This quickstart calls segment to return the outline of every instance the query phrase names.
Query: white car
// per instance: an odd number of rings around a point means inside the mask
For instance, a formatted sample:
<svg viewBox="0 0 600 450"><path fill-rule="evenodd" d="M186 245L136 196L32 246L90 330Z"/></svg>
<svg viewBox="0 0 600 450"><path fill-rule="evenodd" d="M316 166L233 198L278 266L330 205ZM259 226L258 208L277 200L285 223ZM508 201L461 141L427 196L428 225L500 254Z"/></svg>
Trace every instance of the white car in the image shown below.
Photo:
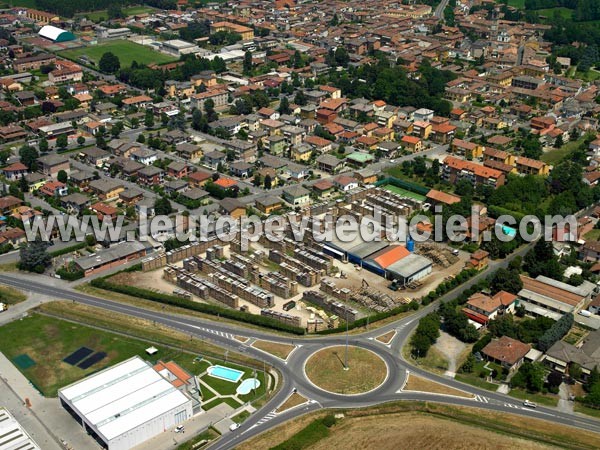
<svg viewBox="0 0 600 450"><path fill-rule="evenodd" d="M537 406L537 404L528 400L525 400L523 403L524 406L527 407L532 408L536 408Z"/></svg>
<svg viewBox="0 0 600 450"><path fill-rule="evenodd" d="M182 433L184 430L184 426L180 425L176 427L174 431L176 432L174 433Z"/></svg>
<svg viewBox="0 0 600 450"><path fill-rule="evenodd" d="M229 428L231 430L229 431L234 431L241 426L240 425L239 423L234 423L232 424L231 424Z"/></svg>

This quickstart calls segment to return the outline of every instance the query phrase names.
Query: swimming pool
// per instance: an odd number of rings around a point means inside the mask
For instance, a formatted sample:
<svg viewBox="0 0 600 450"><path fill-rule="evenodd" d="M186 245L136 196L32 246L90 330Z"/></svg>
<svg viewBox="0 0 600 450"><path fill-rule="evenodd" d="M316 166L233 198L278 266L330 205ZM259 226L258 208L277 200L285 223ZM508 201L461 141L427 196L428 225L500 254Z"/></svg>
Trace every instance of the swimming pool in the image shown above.
<svg viewBox="0 0 600 450"><path fill-rule="evenodd" d="M514 228L503 225L501 228L503 233L508 236L513 237L515 237L517 232L518 231Z"/></svg>
<svg viewBox="0 0 600 450"><path fill-rule="evenodd" d="M210 376L235 383L236 383L240 380L244 373L243 371L238 370L218 365L215 365L208 368L207 371Z"/></svg>
<svg viewBox="0 0 600 450"><path fill-rule="evenodd" d="M254 378L250 378L250 379L243 380L241 384L238 386L236 390L237 394L242 395L246 395L250 393L253 389L258 389L260 386L260 382L258 379Z"/></svg>

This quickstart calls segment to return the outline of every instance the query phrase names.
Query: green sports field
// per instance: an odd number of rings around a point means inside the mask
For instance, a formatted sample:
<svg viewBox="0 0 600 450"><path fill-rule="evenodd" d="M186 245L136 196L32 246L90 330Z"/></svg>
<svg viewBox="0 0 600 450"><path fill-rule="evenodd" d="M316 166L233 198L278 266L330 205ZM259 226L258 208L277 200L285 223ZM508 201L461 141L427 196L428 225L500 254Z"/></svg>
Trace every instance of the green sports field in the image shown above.
<svg viewBox="0 0 600 450"><path fill-rule="evenodd" d="M405 197L412 198L419 201L425 201L426 197L422 195L406 190L390 184L389 184L382 186L382 188L389 191L394 193Z"/></svg>
<svg viewBox="0 0 600 450"><path fill-rule="evenodd" d="M80 57L85 56L97 64L104 53L111 52L119 58L122 67L129 67L134 60L141 64L162 63L170 62L176 59L172 57L155 51L148 47L125 40L114 40L106 43L64 51L58 54L78 62Z"/></svg>

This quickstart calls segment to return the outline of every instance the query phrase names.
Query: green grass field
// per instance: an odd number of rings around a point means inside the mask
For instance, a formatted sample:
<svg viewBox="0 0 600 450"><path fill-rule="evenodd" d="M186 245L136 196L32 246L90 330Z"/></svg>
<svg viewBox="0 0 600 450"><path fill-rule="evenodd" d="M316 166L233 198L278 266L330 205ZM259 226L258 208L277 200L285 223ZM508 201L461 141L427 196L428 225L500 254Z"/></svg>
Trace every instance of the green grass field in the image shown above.
<svg viewBox="0 0 600 450"><path fill-rule="evenodd" d="M555 407L557 406L559 398L557 396L549 394L545 395L540 393L541 394L532 394L520 389L511 389L508 395L514 398L521 400L527 400L532 401L541 405Z"/></svg>
<svg viewBox="0 0 600 450"><path fill-rule="evenodd" d="M20 355L28 355L36 364L23 370L23 374L47 397L57 396L57 390L94 372L137 355L146 356L145 349L150 345L140 340L132 339L54 318L34 313L24 319L10 323L0 328L0 350L11 360ZM85 370L65 363L61 360L83 345L97 352L102 351L108 354L105 359ZM156 346L159 350L158 355L163 358L173 351Z"/></svg>
<svg viewBox="0 0 600 450"><path fill-rule="evenodd" d="M122 11L126 16L149 13L150 13L156 10L152 7L144 6L133 6L128 8L123 8ZM98 10L96 11L92 11L80 14L81 17L86 17L90 20L96 22L107 19L107 10ZM26 2L35 0L19 0Z"/></svg>
<svg viewBox="0 0 600 450"><path fill-rule="evenodd" d="M534 11L539 15L544 16L549 19L551 19L557 14L562 18L567 20L572 18L573 10L567 8L561 7L555 8L542 9Z"/></svg>
<svg viewBox="0 0 600 450"><path fill-rule="evenodd" d="M511 6L519 9L523 9L525 6L525 0L508 0L508 6Z"/></svg>
<svg viewBox="0 0 600 450"><path fill-rule="evenodd" d="M153 50L148 47L125 40L114 40L106 43L64 51L59 53L60 55L78 62L81 56L85 56L97 64L104 53L111 52L119 58L122 67L129 67L134 60L141 64L159 63L158 64L174 61L176 59Z"/></svg>
<svg viewBox="0 0 600 450"><path fill-rule="evenodd" d="M384 189L399 195L415 199L415 200L424 201L426 200L426 197L422 195L406 190L390 184L382 186L383 190Z"/></svg>
<svg viewBox="0 0 600 450"><path fill-rule="evenodd" d="M568 142L560 148L556 149L552 149L546 152L542 155L540 159L547 164L554 165L558 163L566 157L575 151L583 142L585 138L581 138L576 141L572 141Z"/></svg>

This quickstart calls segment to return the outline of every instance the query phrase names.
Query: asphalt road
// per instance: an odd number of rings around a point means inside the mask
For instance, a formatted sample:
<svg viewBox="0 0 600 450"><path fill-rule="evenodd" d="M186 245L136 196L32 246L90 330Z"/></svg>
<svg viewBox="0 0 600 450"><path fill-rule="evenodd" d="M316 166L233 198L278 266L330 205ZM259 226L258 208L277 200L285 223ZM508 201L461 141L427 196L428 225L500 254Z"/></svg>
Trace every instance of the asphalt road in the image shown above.
<svg viewBox="0 0 600 450"><path fill-rule="evenodd" d="M378 328L349 336L349 343L372 351L381 357L388 367L388 377L380 387L367 394L347 396L326 392L313 385L304 374L304 364L312 354L326 346L345 344L346 335L322 336L288 337L220 321L194 318L141 308L91 296L74 290L66 283L56 279L51 286L40 276L0 273L0 282L22 290L30 291L145 319L170 327L200 339L209 340L225 349L244 353L277 369L282 375L281 389L261 408L244 422L240 428L223 436L210 447L214 449L229 449L250 438L290 419L323 408L356 408L400 400L432 401L461 406L477 407L565 424L600 433L600 421L580 415L564 413L552 408L542 407L531 409L524 407L520 401L505 395L480 389L445 377L434 375L403 359L401 349L421 317L437 307L436 302L407 317ZM474 400L431 394L400 392L409 372L451 387L461 389L476 396ZM234 339L235 334L257 339L266 339L298 346L285 362L275 357L243 344ZM513 257L527 253L532 244L528 244L503 261L493 261L489 270L481 273L450 293L442 297L439 301L447 301L455 297L462 290L474 284L497 268L506 266ZM311 400L310 404L279 414L271 414L294 390ZM391 330L396 330L396 334L389 346L378 342L374 338Z"/></svg>

